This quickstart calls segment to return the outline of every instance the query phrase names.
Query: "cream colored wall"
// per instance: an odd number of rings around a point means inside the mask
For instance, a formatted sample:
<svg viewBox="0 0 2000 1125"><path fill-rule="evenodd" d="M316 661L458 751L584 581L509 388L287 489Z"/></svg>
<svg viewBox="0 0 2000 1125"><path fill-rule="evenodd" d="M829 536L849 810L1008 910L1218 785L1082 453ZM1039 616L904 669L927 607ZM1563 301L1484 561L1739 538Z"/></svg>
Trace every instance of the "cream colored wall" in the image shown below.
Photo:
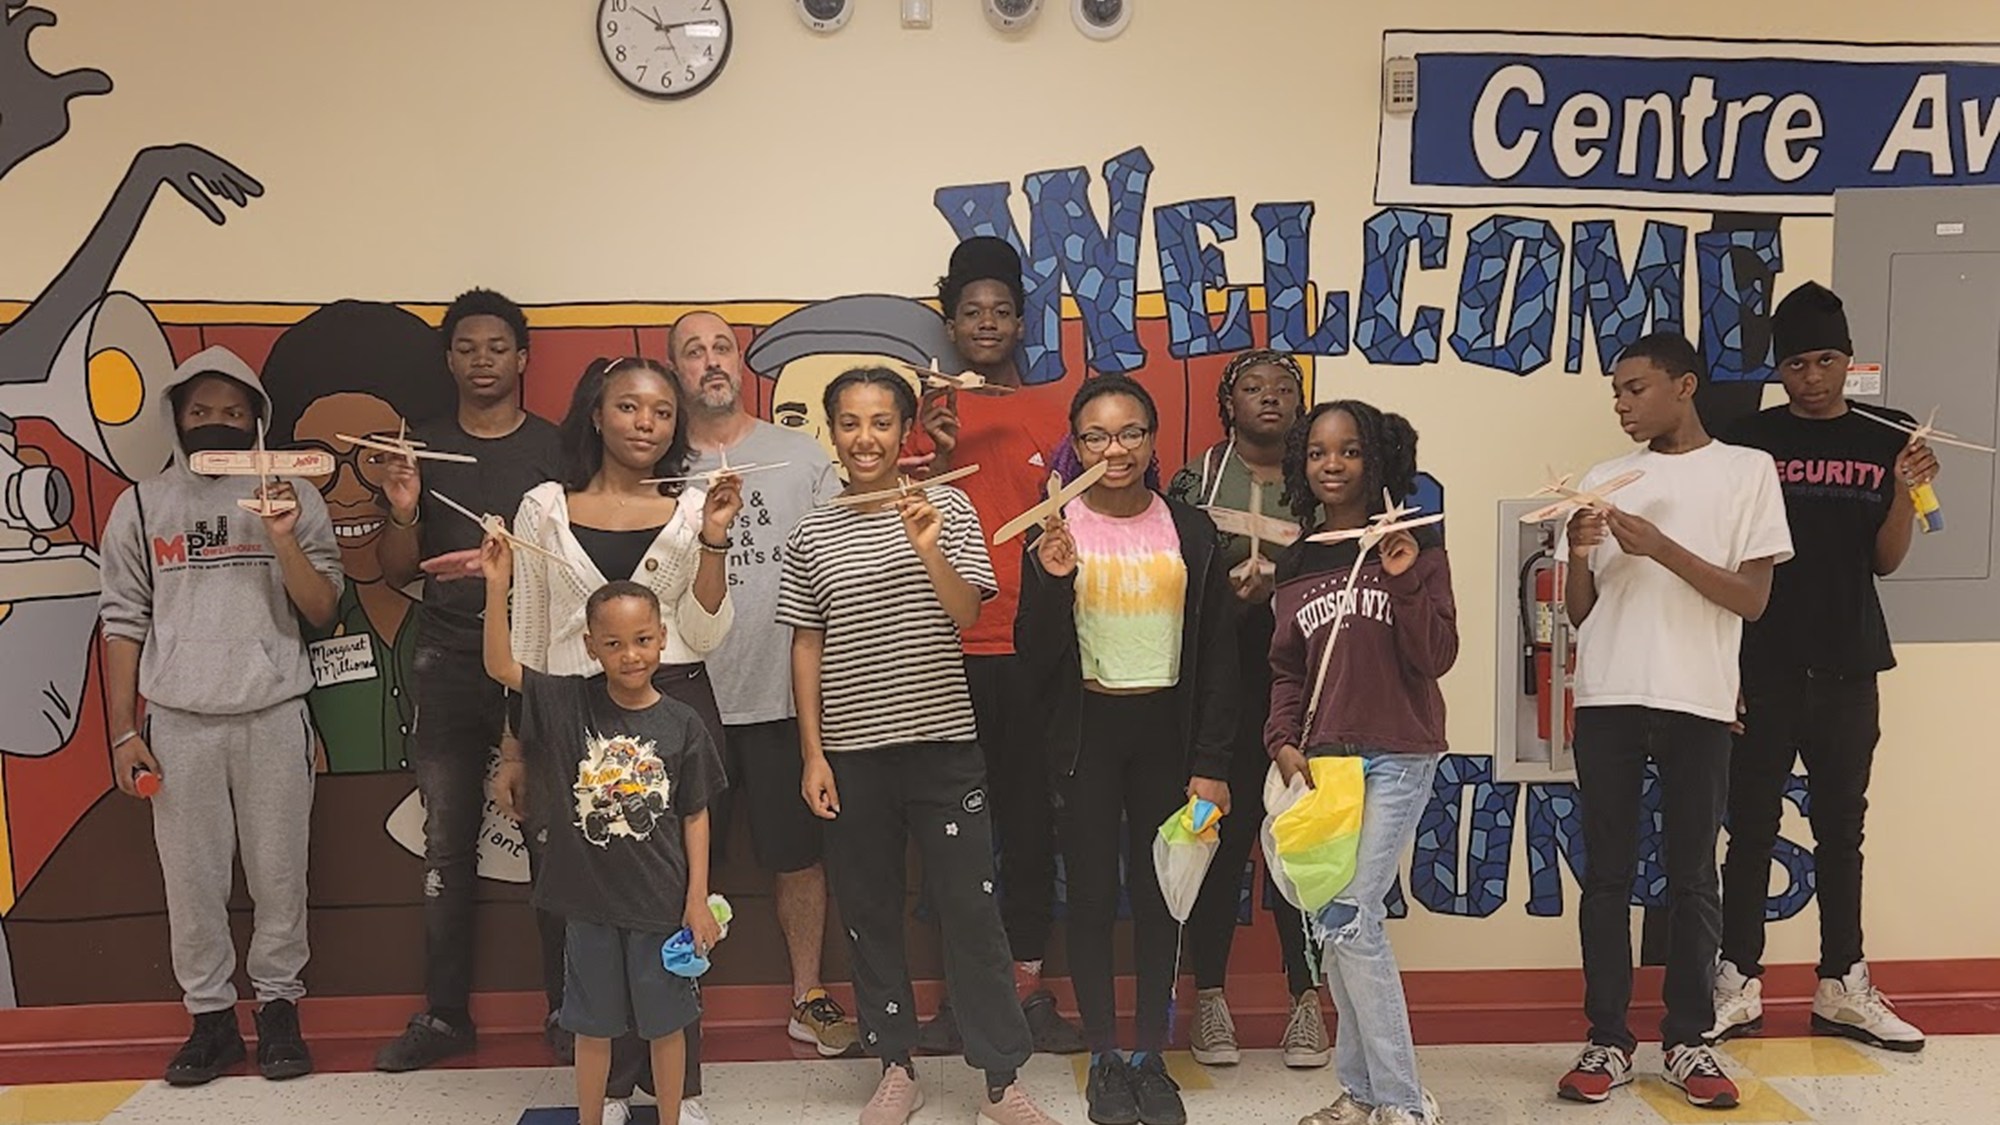
<svg viewBox="0 0 2000 1125"><path fill-rule="evenodd" d="M973 0L938 0L934 30L901 31L893 0L863 0L850 28L824 40L803 29L784 0L736 0L737 50L716 86L691 101L662 105L624 94L596 55L592 0L351 0L341 5L218 0L90 5L56 2L63 25L37 33L37 56L49 69L91 64L114 75L116 93L76 103L73 135L7 177L0 296L31 297L79 243L136 147L188 139L215 149L264 181L269 193L218 231L164 192L119 278L121 286L152 300L444 299L471 282L496 285L528 303L823 296L868 291L923 293L952 241L930 198L936 186L994 180L1018 183L1030 170L1087 165L1142 144L1157 165L1148 204L1234 194L1246 236L1225 248L1237 281L1259 280L1252 205L1265 200L1315 200L1314 279L1337 290L1359 285L1361 223L1372 211L1381 18L1399 25L1869 40L2000 41L2000 6L1978 0L1884 6L1702 0L1654 7L1422 0L1387 6L1281 0L1145 0L1123 39L1100 45L1075 34L1061 0L1017 41L989 31ZM1991 744L2000 645L1907 646L1885 689L1884 734L1869 841L1869 948L1876 959L2000 955L2000 900L1968 884L1994 806ZM1319 383L1408 412L1423 432L1424 462L1449 488L1465 656L1448 680L1454 746L1471 754L1491 747L1494 502L1534 488L1544 461L1575 468L1622 450L1601 379L1547 368L1526 379L1451 362L1424 368L1372 368L1353 356L1322 363ZM1511 900L1493 919L1467 920L1417 913L1394 932L1410 968L1574 965L1574 886L1562 919L1529 919L1518 838ZM1787 219L1783 287L1829 271L1829 221ZM1457 212L1450 269L1414 273L1405 300L1451 307L1462 236L1478 216ZM1774 960L1811 960L1816 938L1811 913L1773 930ZM1158 285L1150 214L1142 256L1142 289ZM1642 217L1626 216L1622 244L1633 247Z"/></svg>

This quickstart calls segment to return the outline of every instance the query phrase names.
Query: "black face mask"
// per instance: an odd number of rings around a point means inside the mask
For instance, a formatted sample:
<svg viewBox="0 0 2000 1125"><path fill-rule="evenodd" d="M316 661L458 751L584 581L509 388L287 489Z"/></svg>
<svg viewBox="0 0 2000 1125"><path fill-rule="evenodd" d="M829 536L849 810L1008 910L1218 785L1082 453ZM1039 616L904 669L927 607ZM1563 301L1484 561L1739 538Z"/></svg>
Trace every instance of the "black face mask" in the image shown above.
<svg viewBox="0 0 2000 1125"><path fill-rule="evenodd" d="M188 453L223 451L246 451L255 448L256 434L252 431L225 424L207 424L186 429L181 435L181 444Z"/></svg>

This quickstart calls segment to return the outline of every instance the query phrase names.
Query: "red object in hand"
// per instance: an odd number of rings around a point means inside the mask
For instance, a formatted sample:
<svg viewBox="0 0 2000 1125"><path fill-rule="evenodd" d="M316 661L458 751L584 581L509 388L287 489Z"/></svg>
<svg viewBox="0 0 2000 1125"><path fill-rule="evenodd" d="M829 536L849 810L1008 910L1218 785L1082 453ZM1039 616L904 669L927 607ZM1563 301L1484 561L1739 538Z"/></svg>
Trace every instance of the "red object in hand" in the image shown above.
<svg viewBox="0 0 2000 1125"><path fill-rule="evenodd" d="M151 770L142 765L134 767L133 774L133 787L140 797L149 799L155 796L160 790L162 784L160 778Z"/></svg>

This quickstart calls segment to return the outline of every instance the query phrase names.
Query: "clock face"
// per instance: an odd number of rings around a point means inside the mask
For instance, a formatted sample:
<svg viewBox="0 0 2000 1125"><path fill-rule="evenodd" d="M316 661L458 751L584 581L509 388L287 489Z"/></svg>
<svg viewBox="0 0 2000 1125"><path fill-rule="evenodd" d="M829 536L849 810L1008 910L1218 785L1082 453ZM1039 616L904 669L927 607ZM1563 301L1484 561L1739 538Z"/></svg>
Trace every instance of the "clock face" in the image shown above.
<svg viewBox="0 0 2000 1125"><path fill-rule="evenodd" d="M637 92L656 98L680 98L699 92L717 77L728 57L733 37L733 26L726 0L600 0L596 30L605 61L624 83Z"/></svg>

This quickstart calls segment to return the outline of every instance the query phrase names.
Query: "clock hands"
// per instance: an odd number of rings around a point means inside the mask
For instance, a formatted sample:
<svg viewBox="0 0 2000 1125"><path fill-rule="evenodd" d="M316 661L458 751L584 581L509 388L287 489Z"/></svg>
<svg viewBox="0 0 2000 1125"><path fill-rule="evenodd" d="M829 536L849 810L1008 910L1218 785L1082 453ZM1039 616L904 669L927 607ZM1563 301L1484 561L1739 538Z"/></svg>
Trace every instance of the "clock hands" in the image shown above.
<svg viewBox="0 0 2000 1125"><path fill-rule="evenodd" d="M650 22L662 33L667 33L669 30L668 26L654 13L646 9L639 9L639 14Z"/></svg>

